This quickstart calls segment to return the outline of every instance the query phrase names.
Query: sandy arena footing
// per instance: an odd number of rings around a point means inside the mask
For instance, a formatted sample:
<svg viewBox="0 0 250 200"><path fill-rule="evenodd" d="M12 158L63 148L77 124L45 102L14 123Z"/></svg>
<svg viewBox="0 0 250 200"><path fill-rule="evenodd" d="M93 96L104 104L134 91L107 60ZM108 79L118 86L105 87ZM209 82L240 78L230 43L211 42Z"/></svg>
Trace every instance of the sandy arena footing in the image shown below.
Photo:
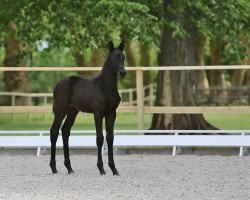
<svg viewBox="0 0 250 200"><path fill-rule="evenodd" d="M50 157L47 155L37 157L33 155L0 155L0 164L1 168L0 179L0 199L82 199L91 200L108 199L123 200L140 199L144 200L153 199L200 199L204 200L219 199L223 200L230 199L246 200L250 198L250 156L241 157L237 156L214 156L182 155L175 157L168 155L155 155L136 154L132 155L115 155L115 159L118 170L121 176L113 176L107 165L107 156L104 156L104 165L107 175L100 176L96 166L97 156L91 155L71 155L71 162L75 173L68 175L66 169L63 164L63 155L57 155L57 164L58 174L52 174L48 165Z"/></svg>

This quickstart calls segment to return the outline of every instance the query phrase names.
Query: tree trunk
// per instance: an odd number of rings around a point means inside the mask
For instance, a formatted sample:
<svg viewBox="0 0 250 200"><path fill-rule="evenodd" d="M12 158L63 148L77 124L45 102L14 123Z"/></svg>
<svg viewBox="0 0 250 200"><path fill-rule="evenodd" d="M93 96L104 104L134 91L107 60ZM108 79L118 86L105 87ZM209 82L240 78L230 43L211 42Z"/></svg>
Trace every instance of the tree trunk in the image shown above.
<svg viewBox="0 0 250 200"><path fill-rule="evenodd" d="M198 66L203 66L205 65L204 58L204 49L207 43L207 37L203 35L197 37L196 51L197 63ZM207 77L206 72L205 70L201 70L199 71L198 80L198 86L199 88L204 90L205 91L201 94L205 96L209 94L209 85Z"/></svg>
<svg viewBox="0 0 250 200"><path fill-rule="evenodd" d="M147 44L140 44L140 56L141 54L140 61L140 66L144 66L145 67L150 66L150 46ZM151 82L150 73L150 71L144 71L143 74L143 84L144 86L148 86ZM149 90L145 90L145 96L148 96L149 94Z"/></svg>
<svg viewBox="0 0 250 200"><path fill-rule="evenodd" d="M25 66L23 49L22 43L16 38L16 29L17 29L14 23L13 22L9 22L8 24L6 37L5 40L5 55L4 59L3 64L6 67L23 67ZM28 87L25 72L4 72L4 78L3 76L5 91L10 92L28 92ZM15 105L28 105L28 98L26 97L16 97L15 101ZM2 103L5 105L9 105L12 103L11 102L10 98L6 98Z"/></svg>
<svg viewBox="0 0 250 200"><path fill-rule="evenodd" d="M247 55L244 60L244 64L247 65L249 65L250 63L250 39L249 41L246 37L244 40L243 38L243 43L247 49ZM246 82L248 89L248 103L250 106L250 70L247 70L247 78Z"/></svg>
<svg viewBox="0 0 250 200"><path fill-rule="evenodd" d="M234 72L232 80L232 87L241 87L243 83L244 79L244 77L246 70L242 69L237 69L239 70L234 70Z"/></svg>
<svg viewBox="0 0 250 200"><path fill-rule="evenodd" d="M157 90L156 97L155 106L172 106L172 100L170 82L170 72L168 71L162 72L164 71L160 71L158 72L157 81ZM150 129L153 130L158 130L173 129L172 125L173 123L173 115L171 114L153 114L152 122L151 125Z"/></svg>
<svg viewBox="0 0 250 200"><path fill-rule="evenodd" d="M103 56L100 51L101 50L95 49L94 49L91 56L89 64L89 66L94 67L99 67L103 65L105 60ZM76 51L74 54L74 56L75 62L77 67L86 67L86 65L85 61L84 56L80 51ZM85 78L91 78L99 73L95 71L80 71L77 73Z"/></svg>
<svg viewBox="0 0 250 200"><path fill-rule="evenodd" d="M104 63L105 59L100 50L98 49L93 49L93 51L90 59L89 66L94 67L102 67ZM99 72L95 71L90 71L92 72L89 72L90 77L89 78L96 76Z"/></svg>
<svg viewBox="0 0 250 200"><path fill-rule="evenodd" d="M77 51L73 53L73 58L74 56L76 66L79 67L83 67L87 66L85 64L84 55L78 51ZM88 72L82 71L80 71L76 72L80 75L84 77L88 77Z"/></svg>
<svg viewBox="0 0 250 200"><path fill-rule="evenodd" d="M230 95L230 99L232 100L236 97L239 98L237 97L241 96L240 88L243 84L244 79L246 72L246 70L244 69L238 69L236 70L235 68L233 75L231 87L234 89L227 95Z"/></svg>
<svg viewBox="0 0 250 200"><path fill-rule="evenodd" d="M168 72L160 71L158 74L157 91L156 106L196 106L194 91L193 88L198 82L198 71L189 70L191 71L174 71ZM161 51L158 58L158 62L159 66L182 66L195 65L197 64L195 47L196 47L196 32L188 16L188 12L186 12L183 17L183 21L184 27L188 34L188 36L184 39L173 38L172 36L173 30L163 24L161 35L161 43L160 47ZM178 114L170 115L154 114L152 122L151 129L214 129L214 127L205 120L202 114ZM175 17L166 11L168 5L172 7L173 1L164 1L164 17L167 22L175 20Z"/></svg>
<svg viewBox="0 0 250 200"><path fill-rule="evenodd" d="M129 40L126 40L125 45L125 50L126 58L128 65L128 66L132 66L132 67L136 66L136 61L132 50L131 43ZM134 71L129 72L130 74L131 84L132 88L136 88L136 72Z"/></svg>
<svg viewBox="0 0 250 200"><path fill-rule="evenodd" d="M212 65L222 65L224 64L224 60L222 56L222 53L224 49L225 45L225 43L218 40L211 42L210 51L211 61ZM210 87L214 88L214 89L218 88L222 88L226 87L226 82L224 78L223 70L210 70ZM219 99L227 99L227 91L221 92L217 90L212 90L210 93L210 98Z"/></svg>
<svg viewBox="0 0 250 200"><path fill-rule="evenodd" d="M140 44L140 56L141 54L140 61L140 66L141 66L145 67L150 66L150 46L147 44ZM149 71L144 71L143 81L144 85L149 85L151 82L150 78L150 74Z"/></svg>

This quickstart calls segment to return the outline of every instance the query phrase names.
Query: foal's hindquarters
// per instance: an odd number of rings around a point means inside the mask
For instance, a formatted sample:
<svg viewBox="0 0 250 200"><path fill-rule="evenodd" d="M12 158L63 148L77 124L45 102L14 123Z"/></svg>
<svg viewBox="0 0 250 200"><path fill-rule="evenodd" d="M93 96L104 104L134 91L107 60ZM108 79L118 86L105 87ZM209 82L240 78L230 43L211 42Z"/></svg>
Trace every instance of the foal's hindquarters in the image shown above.
<svg viewBox="0 0 250 200"><path fill-rule="evenodd" d="M56 151L56 144L59 133L59 130L62 122L66 115L67 115L66 119L61 129L62 133L63 144L64 154L64 164L67 169L69 174L73 173L74 172L72 169L69 156L69 139L71 127L73 126L76 117L78 113L78 112L74 107L70 107L66 110L62 110L59 114L55 114L55 117L50 131L51 145L51 155L50 166L52 170L53 173L57 173L55 157Z"/></svg>
<svg viewBox="0 0 250 200"><path fill-rule="evenodd" d="M52 170L53 173L57 173L55 157L56 153L56 144L59 133L59 130L61 126L63 120L66 116L66 119L61 129L62 133L63 142L64 156L64 162L65 166L67 169L69 174L74 172L72 169L69 157L69 139L71 127L73 126L76 117L79 111L74 108L74 107L69 105L69 101L71 92L70 90L71 90L70 86L74 85L75 83L76 82L80 80L80 77L76 77L71 76L73 77L67 77L63 79L59 82L55 88L53 96L54 102L53 106L54 120L50 130L51 151L51 155L50 166Z"/></svg>

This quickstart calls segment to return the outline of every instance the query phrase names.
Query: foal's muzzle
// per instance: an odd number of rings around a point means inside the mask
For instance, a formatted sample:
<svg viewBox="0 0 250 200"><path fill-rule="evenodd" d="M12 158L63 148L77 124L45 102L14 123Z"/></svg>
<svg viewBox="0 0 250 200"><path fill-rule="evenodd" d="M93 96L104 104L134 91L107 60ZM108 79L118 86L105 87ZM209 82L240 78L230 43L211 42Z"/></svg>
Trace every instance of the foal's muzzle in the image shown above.
<svg viewBox="0 0 250 200"><path fill-rule="evenodd" d="M126 75L126 73L125 69L119 70L119 74L118 72L119 78L123 79Z"/></svg>

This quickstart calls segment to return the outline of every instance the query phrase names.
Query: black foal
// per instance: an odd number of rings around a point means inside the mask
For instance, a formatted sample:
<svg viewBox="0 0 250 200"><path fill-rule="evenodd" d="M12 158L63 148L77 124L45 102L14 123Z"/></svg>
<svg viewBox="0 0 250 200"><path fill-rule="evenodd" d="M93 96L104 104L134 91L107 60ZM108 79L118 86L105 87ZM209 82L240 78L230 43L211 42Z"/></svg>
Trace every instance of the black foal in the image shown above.
<svg viewBox="0 0 250 200"><path fill-rule="evenodd" d="M124 49L124 42L122 41L118 48L114 48L114 44L109 41L109 53L105 61L104 65L100 74L92 79L85 79L79 76L72 76L66 77L59 82L54 89L53 98L54 99L53 110L55 117L50 131L51 147L51 155L50 166L53 173L57 173L55 157L56 151L56 144L61 124L66 115L67 116L61 130L62 131L64 154L65 161L64 162L69 174L74 172L72 169L69 156L69 139L71 127L73 126L75 119L79 111L89 113L93 113L95 122L97 136L96 141L98 149L98 157L97 166L101 175L106 174L103 167L102 154L102 148L104 140L102 125L103 119L105 118L107 136L106 137L108 148L108 163L114 175L119 175L114 163L113 154L113 144L114 138L113 129L116 116L116 111L121 99L118 92L117 85L118 76L122 79L126 74L124 66L124 56L122 52Z"/></svg>

